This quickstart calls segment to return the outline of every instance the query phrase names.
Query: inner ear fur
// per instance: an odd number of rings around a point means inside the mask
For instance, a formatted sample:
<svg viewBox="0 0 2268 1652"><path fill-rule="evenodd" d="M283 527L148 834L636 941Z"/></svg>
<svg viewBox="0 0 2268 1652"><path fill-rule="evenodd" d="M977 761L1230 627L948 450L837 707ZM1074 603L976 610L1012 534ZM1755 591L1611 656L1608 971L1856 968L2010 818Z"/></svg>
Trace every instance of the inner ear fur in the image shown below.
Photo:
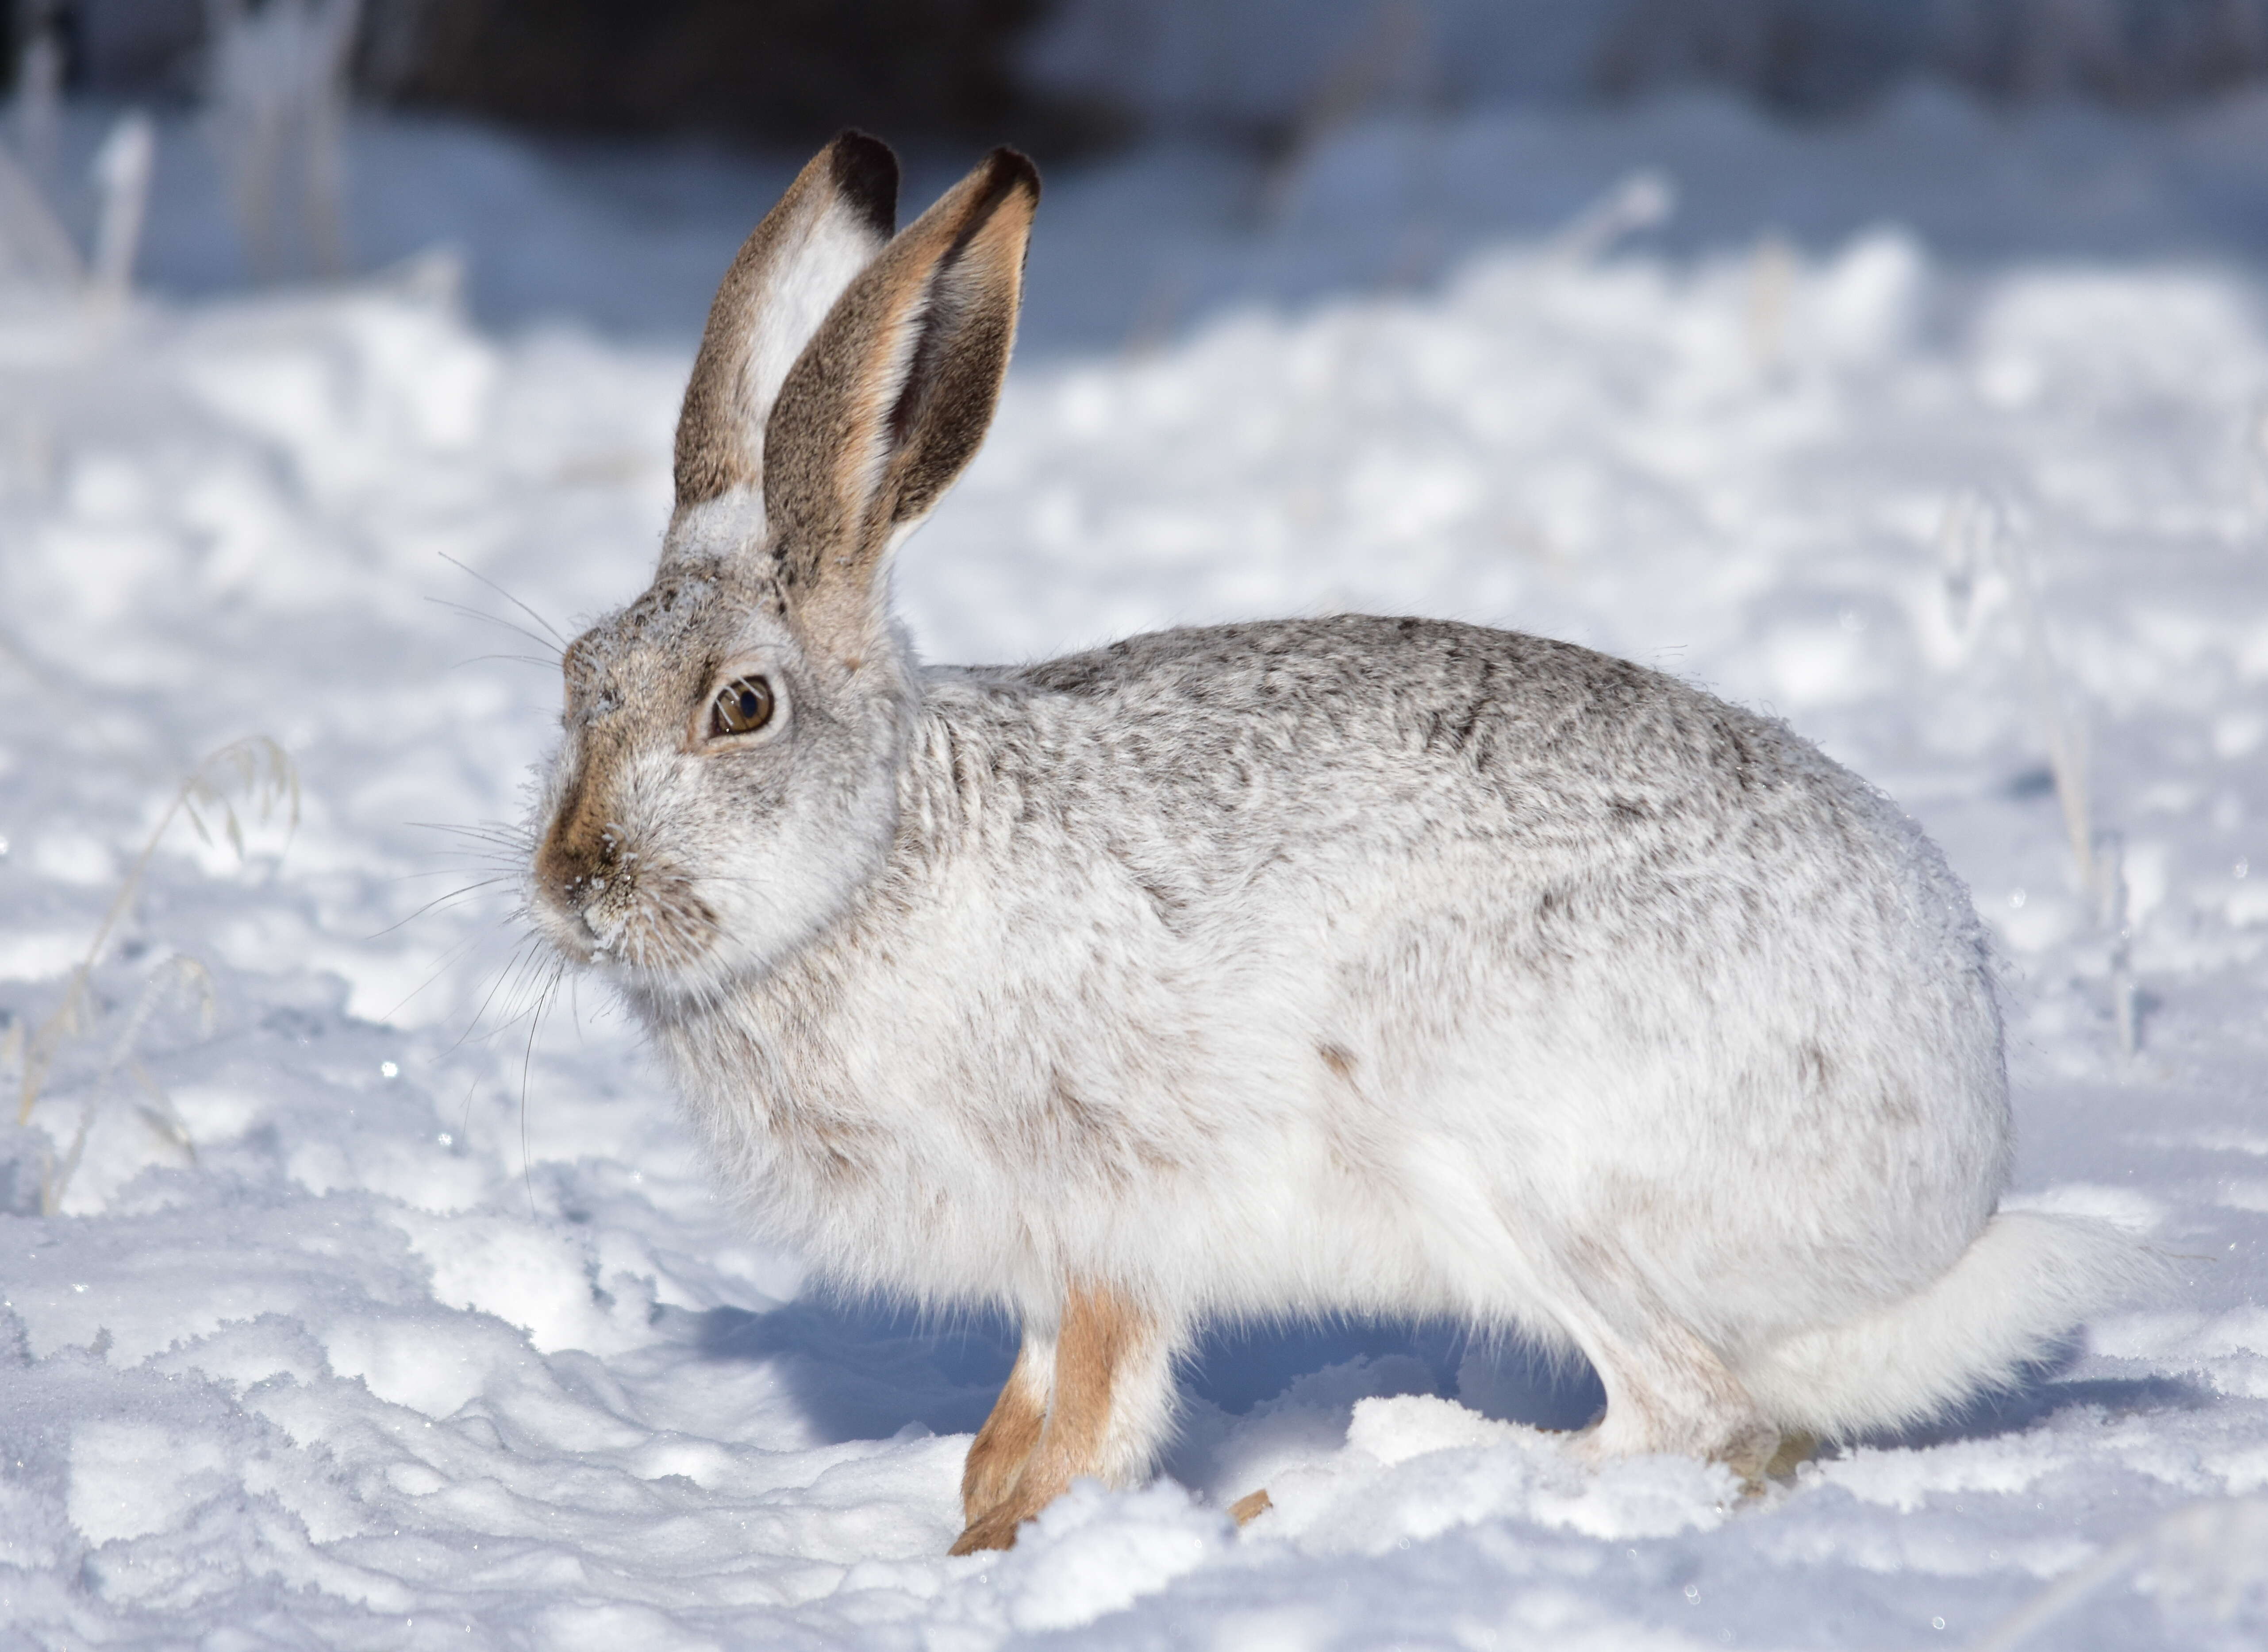
<svg viewBox="0 0 2268 1652"><path fill-rule="evenodd" d="M998 149L894 241L847 288L785 379L766 428L763 482L770 536L781 583L806 632L854 655L887 621L878 584L889 549L931 511L974 455L990 423L1012 347L1029 233L1040 189L1037 171L1020 153Z"/></svg>
<svg viewBox="0 0 2268 1652"><path fill-rule="evenodd" d="M899 166L887 144L851 129L840 135L807 163L778 203L746 240L718 286L683 402L674 446L675 501L680 513L740 488L755 493L762 484L766 424L788 372L848 285L888 243L895 225Z"/></svg>

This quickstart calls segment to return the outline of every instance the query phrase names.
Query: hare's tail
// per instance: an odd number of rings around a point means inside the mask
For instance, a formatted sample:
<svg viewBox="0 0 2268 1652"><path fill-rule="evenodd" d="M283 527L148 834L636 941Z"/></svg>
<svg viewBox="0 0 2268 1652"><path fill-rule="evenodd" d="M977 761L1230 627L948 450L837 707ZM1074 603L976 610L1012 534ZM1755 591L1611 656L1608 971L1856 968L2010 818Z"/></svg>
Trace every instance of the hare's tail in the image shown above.
<svg viewBox="0 0 2268 1652"><path fill-rule="evenodd" d="M1795 1334L1756 1353L1739 1368L1742 1383L1762 1411L1779 1425L1830 1439L1924 1421L1986 1390L2013 1385L2022 1368L2050 1354L2058 1341L2092 1315L2126 1301L2168 1276L2168 1264L2132 1235L2103 1222L2033 1212L1996 1214L1948 1272L1911 1297L1852 1321Z"/></svg>

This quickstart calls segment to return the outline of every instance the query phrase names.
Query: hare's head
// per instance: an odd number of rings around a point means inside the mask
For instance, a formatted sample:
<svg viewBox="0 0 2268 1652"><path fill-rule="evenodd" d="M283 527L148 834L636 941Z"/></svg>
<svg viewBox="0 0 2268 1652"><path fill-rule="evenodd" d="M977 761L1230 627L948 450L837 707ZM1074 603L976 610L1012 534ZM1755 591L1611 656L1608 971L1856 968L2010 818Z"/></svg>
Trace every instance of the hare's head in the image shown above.
<svg viewBox="0 0 2268 1652"><path fill-rule="evenodd" d="M822 150L746 242L720 286L683 404L675 447L676 505L652 586L567 650L563 734L541 800L528 903L541 933L572 961L602 962L645 994L699 993L773 962L829 922L879 869L895 828L895 771L917 701L911 662L888 608L888 559L969 461L989 424L1012 341L1038 176L1021 155L998 150L909 229L891 237L898 168L884 144L852 132Z"/></svg>

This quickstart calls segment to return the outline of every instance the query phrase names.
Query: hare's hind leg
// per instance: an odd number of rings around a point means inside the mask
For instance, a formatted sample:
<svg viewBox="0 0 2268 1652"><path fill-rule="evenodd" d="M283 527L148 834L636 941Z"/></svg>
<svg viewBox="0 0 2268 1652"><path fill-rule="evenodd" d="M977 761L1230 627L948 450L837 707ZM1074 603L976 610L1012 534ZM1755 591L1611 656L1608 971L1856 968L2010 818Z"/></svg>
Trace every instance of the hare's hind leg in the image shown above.
<svg viewBox="0 0 2268 1652"><path fill-rule="evenodd" d="M1593 1460L1652 1454L1680 1454L1726 1463L1746 1479L1762 1479L1781 1445L1778 1430L1753 1404L1719 1358L1689 1331L1665 1326L1644 1343L1595 1342L1579 1335L1578 1339L1596 1368L1608 1398L1604 1416L1577 1441L1577 1449Z"/></svg>
<svg viewBox="0 0 2268 1652"><path fill-rule="evenodd" d="M1748 1479L1760 1479L1779 1447L1779 1434L1720 1357L1624 1268L1578 1271L1577 1300L1562 1304L1562 1323L1595 1368L1608 1398L1604 1415L1576 1442L1576 1449L1594 1461L1650 1454L1680 1454L1726 1463Z"/></svg>
<svg viewBox="0 0 2268 1652"><path fill-rule="evenodd" d="M1057 1343L1053 1335L1027 1324L1017 1358L995 1406L974 1439L967 1458L961 1486L966 1523L970 1526L1006 1499L1042 1434L1054 1380Z"/></svg>
<svg viewBox="0 0 2268 1652"><path fill-rule="evenodd" d="M1130 1484L1147 1472L1173 1422L1172 1363L1176 1338L1169 1329L1114 1290L1075 1286L1068 1292L1056 1341L1044 1419L1012 1483L990 1508L974 1516L951 1551L955 1554L1012 1547L1019 1525L1037 1515L1077 1479L1093 1477L1115 1485ZM1004 1425L1001 1439L1009 1440L1018 1411Z"/></svg>

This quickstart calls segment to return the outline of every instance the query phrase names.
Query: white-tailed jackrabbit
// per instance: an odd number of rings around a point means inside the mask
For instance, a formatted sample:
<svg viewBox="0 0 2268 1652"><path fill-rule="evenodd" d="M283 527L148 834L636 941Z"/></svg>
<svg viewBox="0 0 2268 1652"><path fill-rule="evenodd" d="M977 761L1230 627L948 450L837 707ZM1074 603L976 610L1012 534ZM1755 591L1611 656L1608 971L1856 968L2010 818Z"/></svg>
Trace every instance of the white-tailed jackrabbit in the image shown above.
<svg viewBox="0 0 2268 1652"><path fill-rule="evenodd" d="M676 433L676 505L652 587L569 650L563 738L541 802L528 904L541 932L569 959L603 965L666 1058L708 1147L758 1224L836 1282L930 1305L997 1305L1021 1317L1022 1353L968 1461L962 1550L998 1545L1079 1475L1121 1484L1148 1473L1173 1422L1173 1361L1200 1320L1311 1315L1452 1316L1587 1355L1608 1397L1587 1453L1695 1452L1757 1471L1786 1430L1832 1436L1925 1418L2010 1375L2138 1275L2138 1251L2113 1230L2041 1214L1994 1213L2011 1159L2001 1033L1979 924L1940 853L1889 801L1781 726L1643 668L1559 642L1422 619L1343 616L1169 631L1033 666L940 668L918 663L888 606L888 560L977 450L1007 365L1039 181L1023 157L1000 150L895 238L895 161L879 142L847 133L814 159L741 249L718 293Z"/></svg>

